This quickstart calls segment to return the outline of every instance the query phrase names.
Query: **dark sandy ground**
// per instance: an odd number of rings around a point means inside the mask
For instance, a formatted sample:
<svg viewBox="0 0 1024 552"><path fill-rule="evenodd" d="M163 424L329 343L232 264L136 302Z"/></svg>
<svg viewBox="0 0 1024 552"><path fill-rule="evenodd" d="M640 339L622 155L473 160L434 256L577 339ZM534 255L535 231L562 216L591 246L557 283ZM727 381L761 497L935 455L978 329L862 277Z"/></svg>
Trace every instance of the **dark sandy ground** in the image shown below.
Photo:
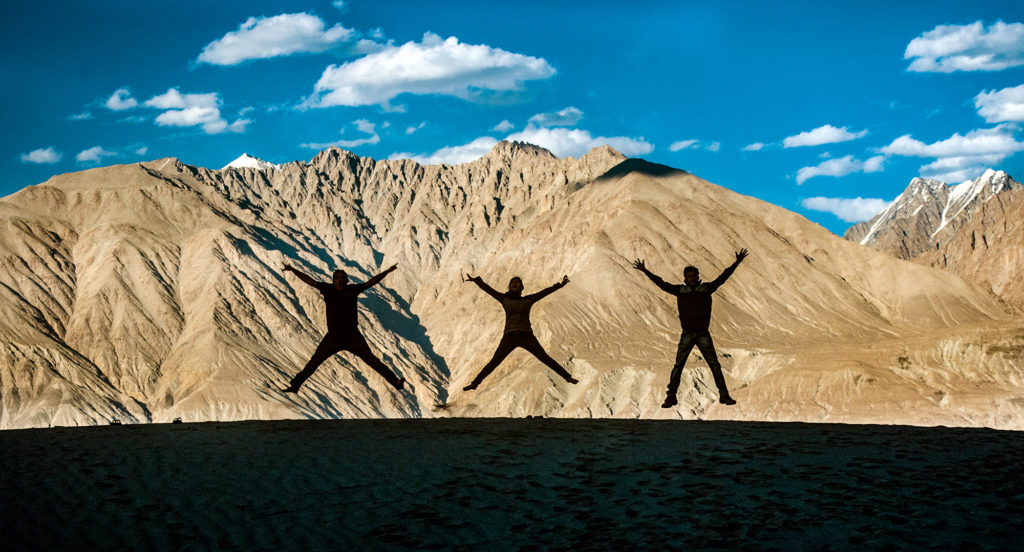
<svg viewBox="0 0 1024 552"><path fill-rule="evenodd" d="M701 549L798 550L931 549L1012 550L1024 545L1024 433L969 429L779 423L523 419L442 419L418 420L289 421L63 428L0 432L1 535L4 550L393 550L688 550Z"/></svg>

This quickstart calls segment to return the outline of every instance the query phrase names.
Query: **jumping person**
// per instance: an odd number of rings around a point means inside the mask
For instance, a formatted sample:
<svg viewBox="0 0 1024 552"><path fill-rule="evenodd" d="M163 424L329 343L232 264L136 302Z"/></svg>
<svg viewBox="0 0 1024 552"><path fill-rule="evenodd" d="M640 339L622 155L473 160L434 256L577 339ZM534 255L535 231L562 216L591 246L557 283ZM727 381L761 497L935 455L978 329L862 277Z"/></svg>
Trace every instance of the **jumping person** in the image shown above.
<svg viewBox="0 0 1024 552"><path fill-rule="evenodd" d="M677 304L682 331L667 391L667 396L662 407L669 408L677 404L676 396L683 368L692 349L696 345L707 362L719 392L719 403L732 406L736 402L729 394L709 329L712 305L712 294L729 278L748 253L746 249L741 249L736 255L736 261L723 271L721 275L710 283L701 282L698 268L689 265L683 270L684 284L669 284L647 269L643 260L637 259L633 264L634 268L641 271L662 290L677 297Z"/></svg>
<svg viewBox="0 0 1024 552"><path fill-rule="evenodd" d="M382 376L397 389L403 389L405 378L399 378L380 360L374 355L364 337L358 330L357 301L359 294L380 282L383 278L396 269L394 265L361 284L350 284L347 273L340 269L333 272L333 283L321 282L297 270L286 263L283 270L292 272L303 282L319 291L325 300L327 325L328 330L307 364L291 381L289 387L283 391L297 393L305 380L310 377L321 364L336 353L346 350L354 354Z"/></svg>
<svg viewBox="0 0 1024 552"><path fill-rule="evenodd" d="M565 275L562 281L531 295L523 296L524 285L518 276L511 279L506 293L500 293L484 282L480 277L467 275L464 280L472 282L501 303L506 315L504 334L492 358L468 386L463 387L464 391L475 390L484 379L517 347L522 347L571 384L579 383L566 370L547 354L533 333L529 317L531 308L536 302L566 285L570 280Z"/></svg>

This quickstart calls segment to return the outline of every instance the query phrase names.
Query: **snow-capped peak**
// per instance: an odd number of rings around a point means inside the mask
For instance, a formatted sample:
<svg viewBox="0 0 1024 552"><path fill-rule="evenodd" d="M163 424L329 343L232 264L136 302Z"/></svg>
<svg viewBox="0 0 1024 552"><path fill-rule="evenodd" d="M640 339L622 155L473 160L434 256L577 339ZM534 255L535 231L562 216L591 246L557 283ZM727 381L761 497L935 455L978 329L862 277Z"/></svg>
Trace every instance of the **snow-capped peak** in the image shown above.
<svg viewBox="0 0 1024 552"><path fill-rule="evenodd" d="M243 154L222 168L221 171L230 168L253 168L258 170L275 169L279 168L279 166L255 157L250 156L246 153Z"/></svg>

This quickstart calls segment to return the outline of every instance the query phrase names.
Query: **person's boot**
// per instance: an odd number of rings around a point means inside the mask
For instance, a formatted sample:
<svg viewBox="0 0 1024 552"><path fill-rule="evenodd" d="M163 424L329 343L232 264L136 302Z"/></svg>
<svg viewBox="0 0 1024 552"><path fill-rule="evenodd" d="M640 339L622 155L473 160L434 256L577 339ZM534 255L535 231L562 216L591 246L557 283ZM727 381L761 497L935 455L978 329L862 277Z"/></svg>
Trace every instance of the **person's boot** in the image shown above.
<svg viewBox="0 0 1024 552"><path fill-rule="evenodd" d="M468 385L463 388L463 391L471 391L477 389L478 384L476 382L472 382L472 383Z"/></svg>
<svg viewBox="0 0 1024 552"><path fill-rule="evenodd" d="M397 381L394 385L395 389L402 390L404 387L405 382L406 384L406 380L405 378L401 378L397 380Z"/></svg>
<svg viewBox="0 0 1024 552"><path fill-rule="evenodd" d="M727 393L720 393L719 403L726 405L733 405L737 402Z"/></svg>
<svg viewBox="0 0 1024 552"><path fill-rule="evenodd" d="M678 404L677 398L676 398L675 394L668 394L665 400L661 406L663 408L669 408Z"/></svg>

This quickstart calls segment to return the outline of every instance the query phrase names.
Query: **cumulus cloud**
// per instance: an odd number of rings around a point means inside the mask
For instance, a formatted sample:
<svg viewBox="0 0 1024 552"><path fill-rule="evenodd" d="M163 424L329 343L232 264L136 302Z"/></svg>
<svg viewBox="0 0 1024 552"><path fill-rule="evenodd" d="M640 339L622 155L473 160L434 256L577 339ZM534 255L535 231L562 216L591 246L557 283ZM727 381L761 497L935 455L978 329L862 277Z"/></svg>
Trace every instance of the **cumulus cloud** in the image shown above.
<svg viewBox="0 0 1024 552"><path fill-rule="evenodd" d="M52 147L47 147L34 150L25 154L21 154L20 158L23 163L46 164L50 164L59 162L64 154L57 151Z"/></svg>
<svg viewBox="0 0 1024 552"><path fill-rule="evenodd" d="M100 146L95 146L82 151L76 155L76 161L83 163L93 162L97 163L101 162L104 157L111 157L119 155L114 152L106 150Z"/></svg>
<svg viewBox="0 0 1024 552"><path fill-rule="evenodd" d="M813 197L804 199L801 203L804 208L833 214L842 220L849 223L855 223L869 220L888 206L890 202L882 199L872 198L845 198Z"/></svg>
<svg viewBox="0 0 1024 552"><path fill-rule="evenodd" d="M742 151L759 151L764 148L766 144L760 142L756 142L746 146L742 148Z"/></svg>
<svg viewBox="0 0 1024 552"><path fill-rule="evenodd" d="M1018 23L1005 24L1001 20L986 28L981 20L967 25L941 25L912 40L905 50L904 59L913 59L907 70L915 72L993 71L1024 65L1024 24Z"/></svg>
<svg viewBox="0 0 1024 552"><path fill-rule="evenodd" d="M885 156L880 155L862 161L854 158L851 154L840 158L826 160L818 165L799 169L796 179L798 184L802 184L808 179L819 176L826 176L839 177L858 172L870 173L881 171L883 167Z"/></svg>
<svg viewBox="0 0 1024 552"><path fill-rule="evenodd" d="M121 111L131 109L138 105L138 101L132 97L129 89L125 87L117 90L109 97L105 104L107 108L113 111Z"/></svg>
<svg viewBox="0 0 1024 552"><path fill-rule="evenodd" d="M607 144L627 156L635 156L647 154L654 150L654 146L641 138L619 137L593 137L589 131L581 129L553 128L546 128L529 125L522 131L509 135L506 139L510 141L522 141L546 148L559 157L579 157L589 152L592 148Z"/></svg>
<svg viewBox="0 0 1024 552"><path fill-rule="evenodd" d="M988 168L992 168L1014 153L1024 150L1024 142L1017 141L1013 133L1016 128L1008 123L988 129L976 129L962 136L957 133L947 139L928 144L915 139L908 135L901 136L880 150L884 154L936 159L932 162L920 167L922 176L948 182L960 181L975 178Z"/></svg>
<svg viewBox="0 0 1024 552"><path fill-rule="evenodd" d="M975 96L975 106L980 114L988 123L1007 122L1015 122L1024 121L1024 85L989 92L984 91Z"/></svg>
<svg viewBox="0 0 1024 552"><path fill-rule="evenodd" d="M565 126L575 126L583 117L583 112L577 108L571 106L556 112L536 114L529 118L528 123L540 127Z"/></svg>
<svg viewBox="0 0 1024 552"><path fill-rule="evenodd" d="M860 138L868 134L867 130L856 132L850 132L846 126L839 128L826 124L826 125L788 137L783 140L783 146L787 148L809 146L815 146L824 144L844 142Z"/></svg>
<svg viewBox="0 0 1024 552"><path fill-rule="evenodd" d="M388 159L411 159L425 165L448 164L457 164L471 162L483 156L499 141L494 138L485 136L477 139L467 144L442 148L429 155L421 155L409 153L396 153L391 155Z"/></svg>
<svg viewBox="0 0 1024 552"><path fill-rule="evenodd" d="M352 122L358 131L368 135L362 138L345 140L339 140L331 142L305 143L300 146L317 150L322 150L330 147L351 148L357 147L368 144L379 144L380 138L376 131L376 125L368 120L362 119ZM345 130L343 127L342 131L344 134Z"/></svg>
<svg viewBox="0 0 1024 552"><path fill-rule="evenodd" d="M510 130L516 126L508 120L503 120L490 130L492 131L503 132Z"/></svg>
<svg viewBox="0 0 1024 552"><path fill-rule="evenodd" d="M888 145L881 149L882 154L923 157L945 157L979 155L1002 154L1008 155L1024 149L1024 143L1017 142L1013 136L1011 127L1007 125L1000 125L990 129L976 129L962 136L956 133L948 139L926 144L907 135L901 136Z"/></svg>
<svg viewBox="0 0 1024 552"><path fill-rule="evenodd" d="M313 94L304 101L301 108L320 108L334 106L388 105L391 100L401 94L435 94L452 96L471 101L485 98L488 92L507 92L523 90L525 81L550 78L556 70L544 59L513 53L483 45L463 44L454 37L443 39L434 33L426 33L421 42L409 42L400 46L386 45L379 51L339 66L331 65L325 70L315 86Z"/></svg>
<svg viewBox="0 0 1024 552"><path fill-rule="evenodd" d="M320 53L356 39L358 33L339 24L327 29L324 21L318 17L307 13L295 13L264 17L251 17L241 24L237 30L229 32L221 38L205 45L196 62L223 66L235 65L248 60L265 59L302 53Z"/></svg>
<svg viewBox="0 0 1024 552"><path fill-rule="evenodd" d="M221 101L217 93L190 94L182 94L175 87L165 93L154 97L145 102L144 106L164 111L154 119L156 124L160 126L177 126L182 127L199 126L208 134L216 134L228 131L238 133L244 132L245 128L251 121L247 119L238 119L229 124L222 116L220 111Z"/></svg>
<svg viewBox="0 0 1024 552"><path fill-rule="evenodd" d="M997 166L1007 156L1000 154L951 157L944 157L920 167L921 176L949 183L971 180L979 176L987 169Z"/></svg>

